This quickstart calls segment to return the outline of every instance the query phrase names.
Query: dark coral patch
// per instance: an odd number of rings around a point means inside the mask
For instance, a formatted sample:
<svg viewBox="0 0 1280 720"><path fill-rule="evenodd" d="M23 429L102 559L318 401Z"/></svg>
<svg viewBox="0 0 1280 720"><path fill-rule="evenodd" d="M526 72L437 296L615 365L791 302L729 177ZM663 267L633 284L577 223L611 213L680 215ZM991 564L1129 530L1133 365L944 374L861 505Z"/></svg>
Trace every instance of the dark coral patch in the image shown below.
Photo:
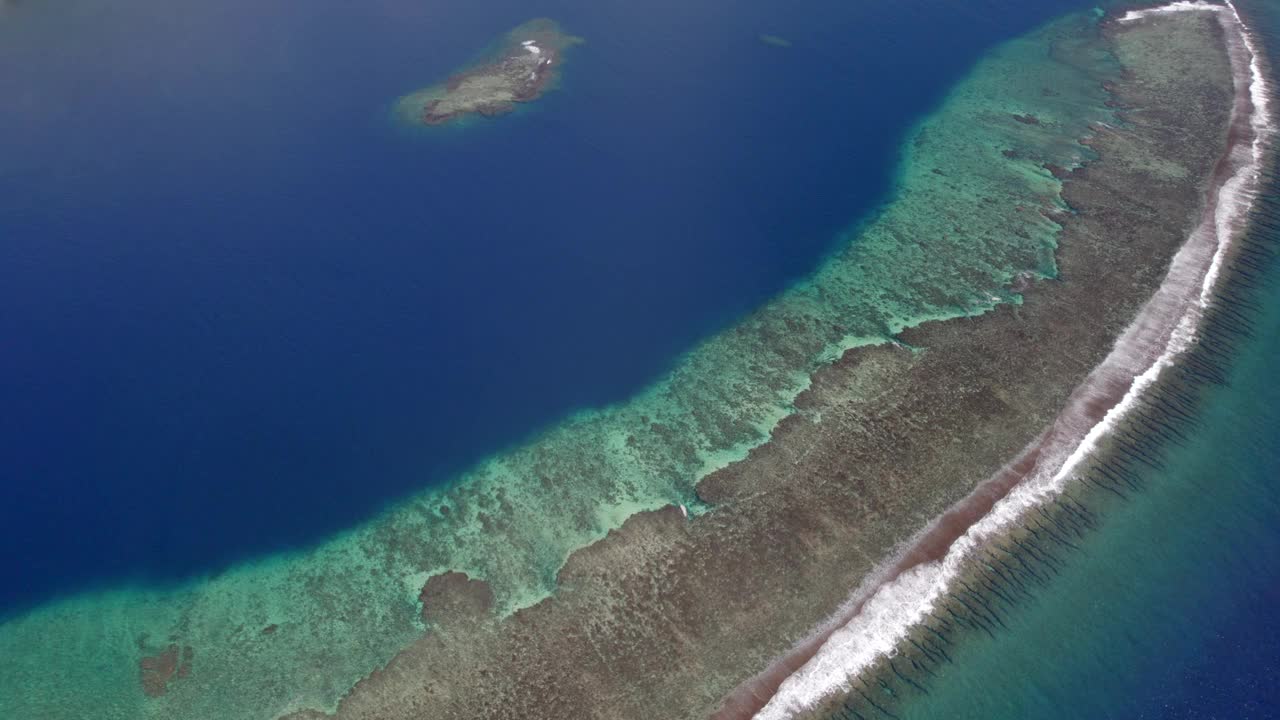
<svg viewBox="0 0 1280 720"><path fill-rule="evenodd" d="M1071 176L1071 171L1052 163L1046 163L1042 166L1051 173L1056 178L1060 180L1064 180Z"/></svg>
<svg viewBox="0 0 1280 720"><path fill-rule="evenodd" d="M176 643L172 643L158 653L141 658L139 662L142 689L148 697L161 697L167 692L169 682L175 678L182 679L190 676L195 650L190 646L181 647Z"/></svg>
<svg viewBox="0 0 1280 720"><path fill-rule="evenodd" d="M421 616L424 622L434 625L448 624L461 620L478 618L487 615L493 606L494 598L492 590L486 581L471 578L464 572L453 571L429 577L418 596L422 605Z"/></svg>

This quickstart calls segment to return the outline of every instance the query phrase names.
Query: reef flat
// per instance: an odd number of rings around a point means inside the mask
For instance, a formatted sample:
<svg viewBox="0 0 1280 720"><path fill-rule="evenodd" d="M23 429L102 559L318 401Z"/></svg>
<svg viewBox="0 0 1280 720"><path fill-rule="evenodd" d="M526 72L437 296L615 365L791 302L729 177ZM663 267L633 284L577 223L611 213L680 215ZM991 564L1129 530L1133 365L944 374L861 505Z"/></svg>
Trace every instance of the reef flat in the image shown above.
<svg viewBox="0 0 1280 720"><path fill-rule="evenodd" d="M512 112L519 103L533 102L554 85L568 48L581 42L580 38L564 33L555 22L547 19L536 19L527 22L508 32L493 51L471 67L456 73L445 82L406 95L396 103L396 115L406 122L429 125L440 125L472 115L491 117Z"/></svg>
<svg viewBox="0 0 1280 720"><path fill-rule="evenodd" d="M1192 16L1122 34L1110 30L1084 41L1085 28L1060 25L1047 32L1056 64L1090 72L1110 89L1105 104L1121 111L1115 125L1096 125L1084 139L1101 157L1082 169L1055 168L1039 148L1007 143L989 148L1011 160L1031 161L1064 183L1062 196L1074 214L1063 219L1055 280L1020 283L1024 299L965 322L933 321L897 333L893 344L853 348L814 374L789 415L746 457L704 477L696 490L713 509L690 523L674 508L635 516L609 538L574 554L559 574L554 597L498 623L458 621L458 642L447 631L426 637L358 686L341 704L338 718L405 718L428 709L444 717L746 717L761 708L781 679L809 658L786 653L793 641L819 626L880 563L930 521L1046 435L1080 431L1051 424L1164 279L1171 260L1199 219L1208 182L1227 144L1227 122L1233 99L1230 67L1214 19ZM1043 127L1054 121L1034 107L1005 117L1009 126ZM775 669L733 694L734 678L754 668ZM1063 458L1035 457L1012 469L1021 476ZM1056 84L1047 84L1040 96L1054 97Z"/></svg>
<svg viewBox="0 0 1280 720"><path fill-rule="evenodd" d="M1157 286L1199 208L1203 182L1224 144L1231 77L1219 44L1192 43L1170 60L1169 75L1115 52L1092 17L1072 17L1002 47L988 57L908 139L895 199L860 227L812 277L690 353L670 375L631 402L589 412L315 550L244 567L175 589L123 589L66 599L0 625L0 711L12 717L202 718L341 717L702 717L716 711L741 680L770 666L828 618L887 556L1037 438ZM1145 82L1152 102L1120 125L1114 106L1135 103ZM1204 23L1185 27L1191 37L1219 37Z"/></svg>

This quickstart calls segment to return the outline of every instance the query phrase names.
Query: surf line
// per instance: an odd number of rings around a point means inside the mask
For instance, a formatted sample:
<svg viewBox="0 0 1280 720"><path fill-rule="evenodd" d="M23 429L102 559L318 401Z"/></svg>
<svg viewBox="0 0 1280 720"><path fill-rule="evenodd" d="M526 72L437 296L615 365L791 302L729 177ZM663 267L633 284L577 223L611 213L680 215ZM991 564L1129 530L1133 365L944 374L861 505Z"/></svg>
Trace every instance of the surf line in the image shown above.
<svg viewBox="0 0 1280 720"><path fill-rule="evenodd" d="M1125 25L1162 13L1213 12L1225 34L1235 97L1229 118L1228 147L1214 170L1202 218L1174 257L1164 280L1117 341L1108 355L1074 392L1051 426L1016 459L916 535L905 548L865 579L838 611L805 640L731 694L713 720L782 720L815 708L828 699L847 691L862 672L889 656L946 596L972 556L1018 524L1032 510L1059 497L1107 435L1130 414L1153 383L1196 341L1198 329L1235 238L1247 225L1246 215L1261 184L1264 158L1276 128L1270 107L1271 92L1252 33L1230 0L1220 5L1197 0L1179 0L1166 5L1128 12L1116 21Z"/></svg>

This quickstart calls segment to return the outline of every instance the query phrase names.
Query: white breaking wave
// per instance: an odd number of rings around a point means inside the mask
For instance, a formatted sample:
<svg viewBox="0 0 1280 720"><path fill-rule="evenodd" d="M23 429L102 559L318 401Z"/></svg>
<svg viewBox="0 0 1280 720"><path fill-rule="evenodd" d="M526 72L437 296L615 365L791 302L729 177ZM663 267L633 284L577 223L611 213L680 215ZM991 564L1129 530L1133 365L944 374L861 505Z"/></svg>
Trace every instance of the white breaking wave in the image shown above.
<svg viewBox="0 0 1280 720"><path fill-rule="evenodd" d="M892 654L914 626L923 620L964 568L965 561L988 540L1012 528L1027 511L1060 495L1081 463L1096 449L1100 441L1125 417L1164 370L1194 342L1201 317L1208 306L1224 260L1256 194L1268 139L1275 129L1269 105L1270 91L1248 28L1230 0L1223 5L1183 0L1163 6L1126 13L1119 22L1130 23L1152 15L1177 12L1211 12L1217 16L1227 37L1236 99L1230 118L1233 128L1243 112L1250 112L1251 144L1233 147L1229 160L1237 170L1219 187L1212 214L1203 219L1174 258L1165 280L1102 362L1068 400L1068 405L1045 437L1041 458L1034 470L959 538L941 560L919 564L879 587L850 621L833 632L814 657L784 681L766 706L755 716L756 720L781 720L815 707L821 700L850 689L850 681L880 658ZM1091 425L1085 407L1107 382L1124 381L1129 387L1120 401L1098 422ZM857 590L846 607L857 601L878 580L874 575Z"/></svg>
<svg viewBox="0 0 1280 720"><path fill-rule="evenodd" d="M1192 11L1205 11L1216 12L1227 9L1223 6L1201 0L1179 0L1161 6L1139 10L1129 11L1118 20L1122 23L1130 23L1153 15Z"/></svg>

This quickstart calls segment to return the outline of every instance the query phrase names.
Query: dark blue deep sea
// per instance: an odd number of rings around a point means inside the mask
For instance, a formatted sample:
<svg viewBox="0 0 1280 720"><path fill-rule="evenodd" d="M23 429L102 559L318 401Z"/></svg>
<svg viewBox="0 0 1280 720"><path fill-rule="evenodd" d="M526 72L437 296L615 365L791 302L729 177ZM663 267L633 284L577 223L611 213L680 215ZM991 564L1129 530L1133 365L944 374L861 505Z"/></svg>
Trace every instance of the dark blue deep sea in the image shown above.
<svg viewBox="0 0 1280 720"><path fill-rule="evenodd" d="M450 2L312 0L306 3L68 0L5 5L0 32L0 302L0 613L103 582L172 581L261 554L311 544L579 409L619 401L662 374L682 352L787 286L817 264L841 231L886 198L901 137L988 48L1081 4L1076 0L850 2L842 0L603 3L578 0ZM574 50L561 89L513 116L434 134L406 133L387 117L396 96L444 79L508 29L537 15L551 17L588 42ZM792 48L766 46L760 32L787 37Z"/></svg>

